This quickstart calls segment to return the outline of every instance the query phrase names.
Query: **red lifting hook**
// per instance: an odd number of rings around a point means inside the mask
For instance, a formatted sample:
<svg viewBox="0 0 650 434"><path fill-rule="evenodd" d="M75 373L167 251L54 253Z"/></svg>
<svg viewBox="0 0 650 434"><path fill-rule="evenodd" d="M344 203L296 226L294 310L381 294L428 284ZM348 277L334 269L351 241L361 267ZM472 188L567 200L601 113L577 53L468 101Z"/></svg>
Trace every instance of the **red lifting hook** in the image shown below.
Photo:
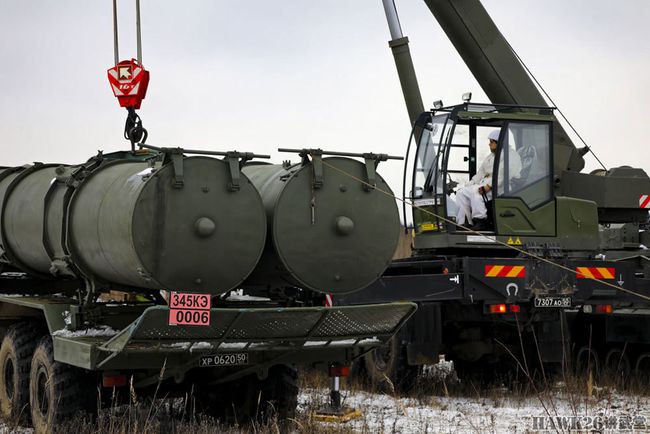
<svg viewBox="0 0 650 434"><path fill-rule="evenodd" d="M145 97L149 81L149 73L142 65L142 58L140 20L140 1L136 0L136 20L137 42L137 59L119 61L117 18L117 0L113 0L114 47L115 66L107 70L110 85L114 94L118 99L120 106L129 109L139 109L142 101Z"/></svg>

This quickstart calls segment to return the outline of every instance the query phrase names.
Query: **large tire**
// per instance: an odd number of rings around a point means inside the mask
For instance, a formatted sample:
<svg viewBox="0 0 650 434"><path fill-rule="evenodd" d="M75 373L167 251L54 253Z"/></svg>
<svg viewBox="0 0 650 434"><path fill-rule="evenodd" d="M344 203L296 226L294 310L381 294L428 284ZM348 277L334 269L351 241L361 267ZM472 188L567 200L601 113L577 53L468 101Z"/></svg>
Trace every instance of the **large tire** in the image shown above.
<svg viewBox="0 0 650 434"><path fill-rule="evenodd" d="M31 416L34 429L37 434L51 433L64 421L75 416L91 413L96 406L91 378L84 370L65 364L54 361L52 339L48 336L41 339L33 354L30 371L29 388Z"/></svg>
<svg viewBox="0 0 650 434"><path fill-rule="evenodd" d="M611 348L605 358L603 369L605 378L612 378L617 387L622 388L626 385L632 372L631 365L629 358L625 351L625 348Z"/></svg>
<svg viewBox="0 0 650 434"><path fill-rule="evenodd" d="M298 394L297 373L295 368L285 365L276 365L271 368L266 379L260 380L255 376L249 376L239 380L204 390L199 393L200 406L203 412L217 418L226 423L236 423L240 425L244 425L249 423L264 424L277 420L280 427L286 427L288 421L295 418Z"/></svg>
<svg viewBox="0 0 650 434"><path fill-rule="evenodd" d="M590 374L594 380L598 380L600 377L600 360L597 353L594 349L587 346L583 346L576 351L575 364L575 373L578 378L583 377L587 378Z"/></svg>
<svg viewBox="0 0 650 434"><path fill-rule="evenodd" d="M403 348L398 337L396 335L385 345L368 353L364 357L364 361L366 377L371 386L375 387L381 391L392 393L396 391L408 391L414 387L419 373L419 367L409 365L407 359L405 348Z"/></svg>
<svg viewBox="0 0 650 434"><path fill-rule="evenodd" d="M0 413L5 420L14 421L25 421L29 415L29 382L30 366L34 350L38 341L39 331L35 323L23 322L13 325L8 329L0 347Z"/></svg>

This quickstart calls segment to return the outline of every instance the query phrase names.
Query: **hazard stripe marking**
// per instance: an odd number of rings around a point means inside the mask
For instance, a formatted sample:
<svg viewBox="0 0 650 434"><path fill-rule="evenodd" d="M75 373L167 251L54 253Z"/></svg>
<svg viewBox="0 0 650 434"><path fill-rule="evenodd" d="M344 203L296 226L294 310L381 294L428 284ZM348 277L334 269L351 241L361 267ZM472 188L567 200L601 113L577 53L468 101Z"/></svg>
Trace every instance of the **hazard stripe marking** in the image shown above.
<svg viewBox="0 0 650 434"><path fill-rule="evenodd" d="M577 273L578 271L577 277L580 278L588 278L593 279L594 277L589 268L587 267L577 267Z"/></svg>
<svg viewBox="0 0 650 434"><path fill-rule="evenodd" d="M525 266L501 265L485 265L485 271L484 273L485 277L501 277L518 278L525 277Z"/></svg>
<svg viewBox="0 0 650 434"><path fill-rule="evenodd" d="M518 277L521 272L524 268L523 266L513 266L511 270L508 274L507 277Z"/></svg>
<svg viewBox="0 0 650 434"><path fill-rule="evenodd" d="M614 272L615 272L614 268L598 268L598 270L600 273L602 278L607 279L614 279Z"/></svg>
<svg viewBox="0 0 650 434"><path fill-rule="evenodd" d="M597 279L615 279L615 268L603 267L577 267L576 270L577 273L576 278Z"/></svg>
<svg viewBox="0 0 650 434"><path fill-rule="evenodd" d="M486 266L486 277L496 277L500 274L499 273L503 268L503 266Z"/></svg>
<svg viewBox="0 0 650 434"><path fill-rule="evenodd" d="M646 208L650 209L650 195L641 195L639 200L639 204L640 208Z"/></svg>

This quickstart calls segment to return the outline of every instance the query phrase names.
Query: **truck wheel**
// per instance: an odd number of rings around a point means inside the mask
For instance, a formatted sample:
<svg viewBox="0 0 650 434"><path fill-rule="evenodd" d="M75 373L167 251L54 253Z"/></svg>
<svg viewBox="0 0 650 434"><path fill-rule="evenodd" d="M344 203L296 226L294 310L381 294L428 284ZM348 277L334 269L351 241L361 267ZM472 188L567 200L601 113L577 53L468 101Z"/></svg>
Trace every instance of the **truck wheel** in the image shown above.
<svg viewBox="0 0 650 434"><path fill-rule="evenodd" d="M271 368L266 379L260 380L255 376L250 376L225 384L219 385L200 391L198 395L201 411L226 423L232 423L245 424L250 423L265 424L275 419L279 422L280 427L284 427L289 420L295 418L298 394L297 375L296 369L285 365L278 365Z"/></svg>
<svg viewBox="0 0 650 434"><path fill-rule="evenodd" d="M578 351L576 355L575 368L576 374L578 377L587 376L591 373L594 379L598 379L600 374L600 364L598 355L595 350L586 346L582 346Z"/></svg>
<svg viewBox="0 0 650 434"><path fill-rule="evenodd" d="M33 354L29 380L29 392L32 423L36 434L49 433L63 421L81 413L90 411L95 407L92 395L94 389L84 370L65 364L54 361L52 339L48 336L41 339Z"/></svg>
<svg viewBox="0 0 650 434"><path fill-rule="evenodd" d="M606 372L606 377L613 377L616 385L622 388L626 384L630 376L631 370L631 364L629 358L622 349L614 348L609 351L606 356L604 365L604 369Z"/></svg>
<svg viewBox="0 0 650 434"><path fill-rule="evenodd" d="M635 365L635 371L634 371L636 379L639 385L647 386L650 381L650 353L642 353L638 358Z"/></svg>
<svg viewBox="0 0 650 434"><path fill-rule="evenodd" d="M0 413L5 420L13 421L26 418L29 414L28 406L29 402L29 376L31 360L39 334L37 327L34 323L24 322L13 325L8 329L0 347Z"/></svg>
<svg viewBox="0 0 650 434"><path fill-rule="evenodd" d="M369 383L384 392L405 391L410 390L415 384L419 370L417 366L412 366L408 365L405 349L401 345L398 337L393 337L387 344L368 353L364 357L365 370Z"/></svg>
<svg viewBox="0 0 650 434"><path fill-rule="evenodd" d="M283 365L276 365L269 370L269 375L265 380L259 381L259 393L254 396L253 407L254 412L253 415L257 415L258 421L265 423L275 418L283 424L290 420L295 418L299 390L297 370L291 366Z"/></svg>

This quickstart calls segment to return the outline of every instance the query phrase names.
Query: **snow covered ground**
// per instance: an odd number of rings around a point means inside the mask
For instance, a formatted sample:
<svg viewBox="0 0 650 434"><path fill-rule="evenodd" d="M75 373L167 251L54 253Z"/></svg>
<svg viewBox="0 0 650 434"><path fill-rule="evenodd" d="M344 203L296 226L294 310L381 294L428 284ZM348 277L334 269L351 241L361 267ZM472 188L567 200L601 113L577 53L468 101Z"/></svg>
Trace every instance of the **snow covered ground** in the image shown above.
<svg viewBox="0 0 650 434"><path fill-rule="evenodd" d="M363 417L343 424L349 430L357 432L386 433L476 433L591 432L594 428L600 432L650 432L650 397L626 396L602 389L591 398L580 397L559 391L539 397L512 397L510 392L505 389L490 392L490 397L450 397L430 396L422 398L393 397L388 395L363 392L356 392L347 397L344 404L362 411ZM327 401L327 389L308 389L301 393L299 399L299 411L304 417ZM342 423L322 424L335 430L342 428Z"/></svg>
<svg viewBox="0 0 650 434"><path fill-rule="evenodd" d="M1 420L0 421L0 434L31 434L35 431L31 428L17 427L6 423Z"/></svg>
<svg viewBox="0 0 650 434"><path fill-rule="evenodd" d="M315 411L326 406L329 392L328 388L308 388L301 391L298 402L297 429L293 432L344 433L447 433L451 434L482 433L650 433L650 396L626 395L607 388L594 387L591 397L569 392L569 388L560 383L554 387L553 392L522 396L515 394L505 387L475 393L475 396L449 396L421 393L414 397L409 397L363 391L346 392L343 388L344 405L362 411L362 417L343 423L330 423L313 421L312 416ZM0 422L0 434L18 433L31 434L34 430ZM222 432L223 427L201 426L198 431L181 429L177 432ZM227 428L227 433L241 433L237 428ZM260 433L271 433L277 430L263 428Z"/></svg>

